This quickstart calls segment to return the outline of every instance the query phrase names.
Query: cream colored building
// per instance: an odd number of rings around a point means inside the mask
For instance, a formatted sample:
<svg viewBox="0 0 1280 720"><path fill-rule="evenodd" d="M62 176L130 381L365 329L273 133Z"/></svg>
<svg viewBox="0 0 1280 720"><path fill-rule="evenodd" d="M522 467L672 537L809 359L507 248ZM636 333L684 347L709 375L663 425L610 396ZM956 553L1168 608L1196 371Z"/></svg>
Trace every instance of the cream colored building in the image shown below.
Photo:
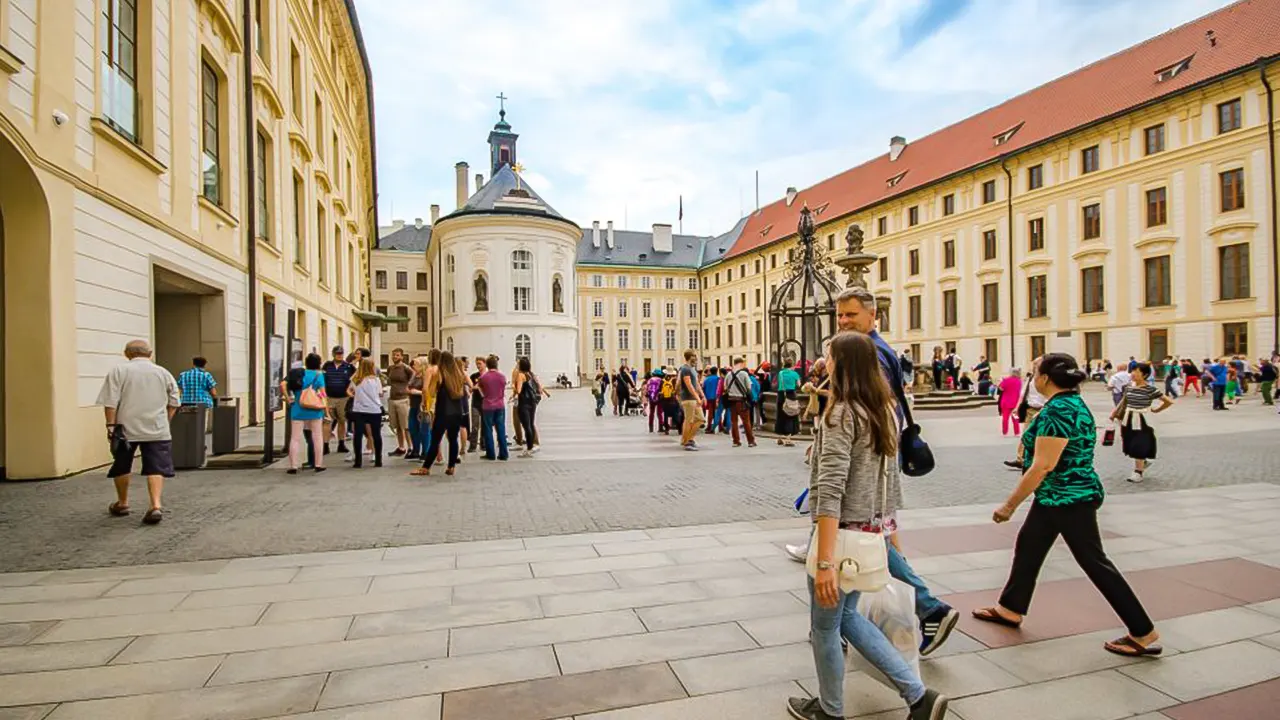
<svg viewBox="0 0 1280 720"><path fill-rule="evenodd" d="M391 351L399 347L411 356L426 354L433 346L432 303L425 260L426 252L432 238L432 225L418 218L412 224L399 220L380 228L378 244L371 254L372 282L372 307L376 312L391 318L404 318L384 325L380 339L379 362L382 367L388 366ZM432 205L432 222L438 219L439 207Z"/></svg>
<svg viewBox="0 0 1280 720"><path fill-rule="evenodd" d="M158 362L177 374L195 354L207 357L222 394L242 398L242 422L262 418L265 335L286 332L291 312L306 351L338 343L353 345L367 336L359 315L368 303L368 248L375 225L370 77L352 1L254 0L246 33L242 0L4 0L0 7L0 207L4 270L4 380L3 465L8 478L57 477L107 462L101 409L93 405L102 379L131 337L151 340ZM246 94L252 99L253 134L246 138Z"/></svg>

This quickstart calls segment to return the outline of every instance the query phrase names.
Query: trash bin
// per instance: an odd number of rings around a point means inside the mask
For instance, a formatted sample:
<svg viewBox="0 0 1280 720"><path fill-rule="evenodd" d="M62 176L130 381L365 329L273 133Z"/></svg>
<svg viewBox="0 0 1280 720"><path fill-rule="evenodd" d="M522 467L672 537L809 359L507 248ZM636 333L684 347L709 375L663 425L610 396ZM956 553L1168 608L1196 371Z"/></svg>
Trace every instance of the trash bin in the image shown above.
<svg viewBox="0 0 1280 720"><path fill-rule="evenodd" d="M239 447L239 411L240 400L237 396L229 398L219 398L217 405L213 410L213 422L212 455L218 455L235 452Z"/></svg>
<svg viewBox="0 0 1280 720"><path fill-rule="evenodd" d="M193 469L203 467L205 460L205 435L207 408L202 405L183 405L177 409L170 423L172 439L172 456L174 469Z"/></svg>

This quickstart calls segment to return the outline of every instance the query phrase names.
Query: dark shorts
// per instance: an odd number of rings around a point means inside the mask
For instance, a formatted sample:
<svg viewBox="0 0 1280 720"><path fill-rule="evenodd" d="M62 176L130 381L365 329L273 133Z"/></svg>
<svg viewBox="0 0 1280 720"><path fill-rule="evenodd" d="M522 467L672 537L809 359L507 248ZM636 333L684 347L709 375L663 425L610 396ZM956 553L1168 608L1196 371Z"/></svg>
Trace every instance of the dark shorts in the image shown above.
<svg viewBox="0 0 1280 720"><path fill-rule="evenodd" d="M175 477L171 448L171 441L157 441L130 443L122 440L114 443L112 448L113 462L108 473L109 479L131 474L134 457L138 450L141 450L142 462L142 472L144 476L158 475L168 478Z"/></svg>

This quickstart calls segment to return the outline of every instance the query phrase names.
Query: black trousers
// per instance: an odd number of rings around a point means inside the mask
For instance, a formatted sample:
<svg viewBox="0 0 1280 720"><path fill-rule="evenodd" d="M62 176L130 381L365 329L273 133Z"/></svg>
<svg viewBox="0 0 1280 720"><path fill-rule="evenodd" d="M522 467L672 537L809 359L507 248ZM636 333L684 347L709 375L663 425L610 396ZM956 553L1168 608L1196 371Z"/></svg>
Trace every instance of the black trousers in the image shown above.
<svg viewBox="0 0 1280 720"><path fill-rule="evenodd" d="M459 463L459 433L463 418L459 415L444 416L437 414L432 425L430 441L424 460L423 467L428 469L439 454L441 448L442 440L447 436L449 451L448 468L454 468Z"/></svg>
<svg viewBox="0 0 1280 720"><path fill-rule="evenodd" d="M1027 614L1039 572L1047 555L1058 536L1062 536L1077 563L1124 623L1130 635L1141 638L1154 630L1153 624L1139 600L1119 571L1104 552L1097 521L1097 512L1101 501L1053 507L1043 506L1034 502L1017 538L1011 574L999 599L1000 606L1019 614Z"/></svg>
<svg viewBox="0 0 1280 720"><path fill-rule="evenodd" d="M354 424L353 451L353 467L361 467L363 458L361 445L364 439L366 426L371 427L374 447L374 464L378 467L382 466L383 450L383 437L381 433L382 415L378 413L350 413Z"/></svg>
<svg viewBox="0 0 1280 720"><path fill-rule="evenodd" d="M536 436L535 428L536 404L525 402L520 402L517 406L517 418L521 425L527 450L532 450L535 444Z"/></svg>

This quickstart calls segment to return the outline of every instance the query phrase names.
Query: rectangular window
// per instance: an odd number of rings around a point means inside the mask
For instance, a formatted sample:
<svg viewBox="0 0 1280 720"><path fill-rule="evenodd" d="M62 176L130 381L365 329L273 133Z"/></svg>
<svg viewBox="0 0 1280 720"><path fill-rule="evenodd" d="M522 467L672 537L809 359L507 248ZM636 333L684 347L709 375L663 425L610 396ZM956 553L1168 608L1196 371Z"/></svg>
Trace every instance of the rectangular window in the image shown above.
<svg viewBox="0 0 1280 720"><path fill-rule="evenodd" d="M908 254L909 256L909 274L913 276L919 274L920 270L919 249L910 249Z"/></svg>
<svg viewBox="0 0 1280 720"><path fill-rule="evenodd" d="M674 288L675 279L671 277L664 278L664 289L669 290L673 290Z"/></svg>
<svg viewBox="0 0 1280 720"><path fill-rule="evenodd" d="M983 183L982 188L982 192L983 204L988 204L994 202L996 199L996 183L994 180L990 180Z"/></svg>
<svg viewBox="0 0 1280 720"><path fill-rule="evenodd" d="M1245 322L1223 323L1224 355L1247 355L1249 351L1248 344L1248 324Z"/></svg>
<svg viewBox="0 0 1280 720"><path fill-rule="evenodd" d="M1084 333L1085 357L1086 361L1093 361L1103 359L1102 350L1102 333L1098 331L1092 331Z"/></svg>
<svg viewBox="0 0 1280 720"><path fill-rule="evenodd" d="M674 319L676 316L676 307L674 302L665 302L665 317L668 319Z"/></svg>
<svg viewBox="0 0 1280 720"><path fill-rule="evenodd" d="M997 248L996 231L993 229L983 231L983 260L994 260L997 256Z"/></svg>
<svg viewBox="0 0 1280 720"><path fill-rule="evenodd" d="M1103 276L1103 267L1098 266L1081 269L1082 284L1082 311L1086 313L1103 312L1105 308Z"/></svg>
<svg viewBox="0 0 1280 720"><path fill-rule="evenodd" d="M318 270L318 281L327 285L327 257L326 244L323 240L322 233L326 224L325 219L325 213L324 204L317 205L317 224L316 228L317 232Z"/></svg>
<svg viewBox="0 0 1280 720"><path fill-rule="evenodd" d="M1038 251L1044 249L1044 222L1043 218L1034 218L1028 221L1028 247L1030 252Z"/></svg>
<svg viewBox="0 0 1280 720"><path fill-rule="evenodd" d="M919 224L919 206L913 206L908 209L908 225L913 227Z"/></svg>
<svg viewBox="0 0 1280 720"><path fill-rule="evenodd" d="M416 272L416 289L420 291L424 291L428 289L427 282L427 274L424 272Z"/></svg>
<svg viewBox="0 0 1280 720"><path fill-rule="evenodd" d="M697 349L699 346L697 329L690 329L688 332L688 344L690 349Z"/></svg>
<svg viewBox="0 0 1280 720"><path fill-rule="evenodd" d="M833 233L828 235L827 239L828 251L835 251L835 234ZM745 276L745 271L740 273L740 275Z"/></svg>
<svg viewBox="0 0 1280 720"><path fill-rule="evenodd" d="M646 290L651 289L652 278L648 276L642 276L640 279L640 288Z"/></svg>
<svg viewBox="0 0 1280 720"><path fill-rule="evenodd" d="M1145 305L1148 307L1171 306L1171 256L1166 255L1144 259L1145 292Z"/></svg>
<svg viewBox="0 0 1280 720"><path fill-rule="evenodd" d="M1094 172L1098 170L1100 157L1099 146L1095 145L1081 150L1081 173L1085 174Z"/></svg>
<svg viewBox="0 0 1280 720"><path fill-rule="evenodd" d="M757 308L761 307L762 299L762 290L759 288L754 288L754 306Z"/></svg>
<svg viewBox="0 0 1280 720"><path fill-rule="evenodd" d="M727 299L727 309L728 313L733 313L733 296L728 296Z"/></svg>
<svg viewBox="0 0 1280 720"><path fill-rule="evenodd" d="M301 63L300 55L296 46L290 43L290 82L291 106L294 117L301 123L303 114L302 103L303 93Z"/></svg>
<svg viewBox="0 0 1280 720"><path fill-rule="evenodd" d="M375 288L379 290L383 290L387 289L387 273L383 270L377 270L375 273Z"/></svg>
<svg viewBox="0 0 1280 720"><path fill-rule="evenodd" d="M954 268L956 263L955 250L955 244L954 240L947 240L943 242L944 268Z"/></svg>
<svg viewBox="0 0 1280 720"><path fill-rule="evenodd" d="M269 210L269 197L268 188L272 186L267 177L268 164L267 160L269 153L267 136L259 129L256 133L255 158L255 196L256 214L255 221L257 237L269 242L271 234L271 220Z"/></svg>
<svg viewBox="0 0 1280 720"><path fill-rule="evenodd" d="M1083 223L1083 238L1086 240L1099 238L1101 233L1101 223L1100 204L1094 203L1083 207L1082 211Z"/></svg>
<svg viewBox="0 0 1280 720"><path fill-rule="evenodd" d="M103 13L102 61L103 115L108 124L135 143L139 143L138 100L137 78L138 72L137 30L138 20L136 0L106 0L102 3Z"/></svg>
<svg viewBox="0 0 1280 720"><path fill-rule="evenodd" d="M943 291L943 327L955 327L958 323L957 291L952 289Z"/></svg>
<svg viewBox="0 0 1280 720"><path fill-rule="evenodd" d="M954 193L943 196L943 215L948 216L954 214L955 210L955 196Z"/></svg>
<svg viewBox="0 0 1280 720"><path fill-rule="evenodd" d="M1242 124L1241 107L1241 100L1239 98L1217 105L1218 117L1218 133L1220 134L1235 130L1240 128Z"/></svg>
<svg viewBox="0 0 1280 720"><path fill-rule="evenodd" d="M301 266L306 267L307 256L305 223L303 210L304 204L304 184L302 178L294 172L292 187L293 217L293 228L295 243L295 249L294 262ZM385 289L385 276L381 289Z"/></svg>
<svg viewBox="0 0 1280 720"><path fill-rule="evenodd" d="M218 75L207 61L201 61L202 73L201 91L202 101L201 127L202 151L202 196L217 205L221 205L220 138L220 95Z"/></svg>
<svg viewBox="0 0 1280 720"><path fill-rule="evenodd" d="M513 308L517 311L529 311L531 308L531 288L524 286L517 286L513 288Z"/></svg>
<svg viewBox="0 0 1280 720"><path fill-rule="evenodd" d="M877 219L877 235L880 236L887 234L888 230L888 221L887 217L882 217Z"/></svg>
<svg viewBox="0 0 1280 720"><path fill-rule="evenodd" d="M1244 175L1242 167L1220 173L1220 184L1221 208L1222 212L1228 212L1243 209L1245 205Z"/></svg>
<svg viewBox="0 0 1280 720"><path fill-rule="evenodd" d="M921 296L917 295L913 295L908 297L909 330L920 330L922 326L921 307Z"/></svg>
<svg viewBox="0 0 1280 720"><path fill-rule="evenodd" d="M732 348L734 345L734 326L730 323L726 328L727 346Z"/></svg>
<svg viewBox="0 0 1280 720"><path fill-rule="evenodd" d="M600 300L594 300L593 303L593 317L603 317L604 313L603 308L603 302Z"/></svg>
<svg viewBox="0 0 1280 720"><path fill-rule="evenodd" d="M1218 251L1220 270L1220 299L1225 300L1243 299L1250 297L1249 243L1240 243L1221 247Z"/></svg>
<svg viewBox="0 0 1280 720"><path fill-rule="evenodd" d="M619 300L617 305L618 315L619 318L626 318L628 315L628 301L624 300Z"/></svg>
<svg viewBox="0 0 1280 720"><path fill-rule="evenodd" d="M697 302L690 302L688 305L688 317L691 319L697 318Z"/></svg>
<svg viewBox="0 0 1280 720"><path fill-rule="evenodd" d="M722 345L722 330L718 325L715 329L715 348L719 349Z"/></svg>
<svg viewBox="0 0 1280 720"><path fill-rule="evenodd" d="M342 252L343 242L341 226L336 224L334 225L333 245L333 251L332 260L334 272L334 284L333 289L340 295L344 295L343 282L342 261L343 257Z"/></svg>
<svg viewBox="0 0 1280 720"><path fill-rule="evenodd" d="M620 289L626 289L628 285L628 280L627 276L623 275L619 275L617 278L617 287Z"/></svg>
<svg viewBox="0 0 1280 720"><path fill-rule="evenodd" d="M603 275L596 274L591 276L590 283L591 287L599 288L604 286Z"/></svg>
<svg viewBox="0 0 1280 720"><path fill-rule="evenodd" d="M879 282L886 282L888 279L887 257L882 257L877 260Z"/></svg>
<svg viewBox="0 0 1280 720"><path fill-rule="evenodd" d="M653 347L653 330L649 328L644 328L642 331L642 351L652 351Z"/></svg>
<svg viewBox="0 0 1280 720"><path fill-rule="evenodd" d="M1145 195L1146 201L1146 227L1155 227L1165 225L1167 221L1166 188L1157 188L1155 189L1147 190Z"/></svg>
<svg viewBox="0 0 1280 720"><path fill-rule="evenodd" d="M999 322L999 283L987 283L982 286L983 308L983 323Z"/></svg>
<svg viewBox="0 0 1280 720"><path fill-rule="evenodd" d="M593 349L596 351L604 351L604 336L605 330L602 328L594 328L592 331Z"/></svg>
<svg viewBox="0 0 1280 720"><path fill-rule="evenodd" d="M620 328L618 331L618 350L624 351L629 350L629 330L626 328Z"/></svg>
<svg viewBox="0 0 1280 720"><path fill-rule="evenodd" d="M1164 151L1165 147L1165 126L1163 124L1149 127L1144 130L1144 145L1145 155L1152 155Z"/></svg>
<svg viewBox="0 0 1280 720"><path fill-rule="evenodd" d="M1036 190L1043 186L1043 164L1038 164L1028 168L1027 173L1027 187L1028 191Z"/></svg>
<svg viewBox="0 0 1280 720"><path fill-rule="evenodd" d="M985 357L992 362L996 362L998 357L998 340L993 338L984 339L984 347Z"/></svg>
<svg viewBox="0 0 1280 720"><path fill-rule="evenodd" d="M726 270L726 283L729 283L733 281L733 270L734 269L730 268Z"/></svg>
<svg viewBox="0 0 1280 720"><path fill-rule="evenodd" d="M408 286L408 275L407 271L396 271L396 286L397 290L407 290Z"/></svg>
<svg viewBox="0 0 1280 720"><path fill-rule="evenodd" d="M409 331L409 323L408 318L409 314L409 310L407 306L397 306L397 316L404 318L405 319L397 324L398 332L405 333Z"/></svg>
<svg viewBox="0 0 1280 720"><path fill-rule="evenodd" d="M317 162L323 162L324 157L323 152L324 148L323 143L324 136L323 105L319 92L314 95L314 111L313 115L314 131L314 151Z"/></svg>
<svg viewBox="0 0 1280 720"><path fill-rule="evenodd" d="M651 301L642 301L642 319L650 319L652 315L652 305Z"/></svg>
<svg viewBox="0 0 1280 720"><path fill-rule="evenodd" d="M1031 358L1041 358L1045 354L1046 348L1046 338L1042 335L1030 336Z"/></svg>
<svg viewBox="0 0 1280 720"><path fill-rule="evenodd" d="M668 350L672 350L676 348L676 328L666 328L664 331L664 348Z"/></svg>
<svg viewBox="0 0 1280 720"><path fill-rule="evenodd" d="M1028 318L1043 318L1047 316L1047 275L1036 275L1028 278Z"/></svg>
<svg viewBox="0 0 1280 720"><path fill-rule="evenodd" d="M416 307L417 323L417 331L421 333L425 333L429 331L429 309L426 307Z"/></svg>
<svg viewBox="0 0 1280 720"><path fill-rule="evenodd" d="M698 290L698 282L696 277L689 277L687 284L687 290L694 291ZM757 273L759 270L758 265L760 261L757 261Z"/></svg>

